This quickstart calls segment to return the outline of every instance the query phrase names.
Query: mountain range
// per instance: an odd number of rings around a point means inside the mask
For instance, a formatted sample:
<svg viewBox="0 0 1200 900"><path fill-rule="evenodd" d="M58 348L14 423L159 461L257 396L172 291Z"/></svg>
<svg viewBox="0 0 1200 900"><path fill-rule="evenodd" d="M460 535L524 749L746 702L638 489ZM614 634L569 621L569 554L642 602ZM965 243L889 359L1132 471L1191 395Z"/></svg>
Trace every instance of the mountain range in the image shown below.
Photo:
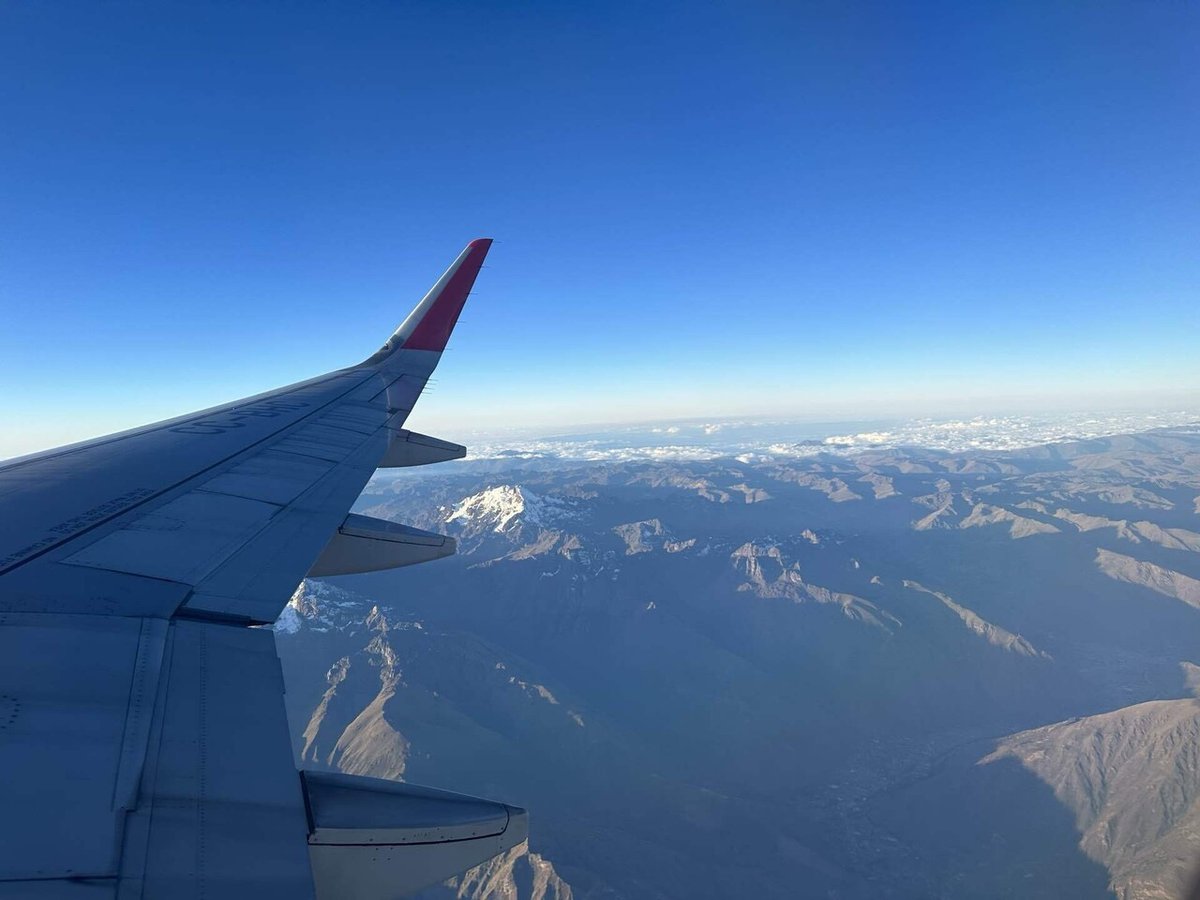
<svg viewBox="0 0 1200 900"><path fill-rule="evenodd" d="M530 844L428 894L432 897L492 898L791 897L1177 897L1200 862L1196 664L1200 659L1200 429L1176 428L1012 450L951 452L916 448L696 460L483 459L376 477L357 510L455 536L458 556L409 569L304 583L276 627L297 754L303 765L396 778L490 796L531 808Z"/></svg>

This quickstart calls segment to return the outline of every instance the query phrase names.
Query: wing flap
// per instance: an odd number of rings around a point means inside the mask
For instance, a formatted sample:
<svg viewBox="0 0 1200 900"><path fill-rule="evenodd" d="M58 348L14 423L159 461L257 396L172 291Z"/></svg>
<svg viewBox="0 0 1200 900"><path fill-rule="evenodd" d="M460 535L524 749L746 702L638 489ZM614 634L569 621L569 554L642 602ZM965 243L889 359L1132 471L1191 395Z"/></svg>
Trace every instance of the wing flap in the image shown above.
<svg viewBox="0 0 1200 900"><path fill-rule="evenodd" d="M139 771L144 753L124 740L130 715L139 723L153 701L161 653L147 652L141 620L120 617L13 615L0 630L0 722L0 771L4 772L4 815L0 817L0 881L25 879L116 878L124 800L119 785ZM149 700L142 692L149 682Z"/></svg>
<svg viewBox="0 0 1200 900"><path fill-rule="evenodd" d="M292 766L280 763L291 759L290 739L282 703L283 680L270 631L178 620L172 624L168 666L138 807L133 813L122 869L134 896L137 887L148 897L195 898L226 896L312 897L311 877L304 847L307 824L300 782Z"/></svg>

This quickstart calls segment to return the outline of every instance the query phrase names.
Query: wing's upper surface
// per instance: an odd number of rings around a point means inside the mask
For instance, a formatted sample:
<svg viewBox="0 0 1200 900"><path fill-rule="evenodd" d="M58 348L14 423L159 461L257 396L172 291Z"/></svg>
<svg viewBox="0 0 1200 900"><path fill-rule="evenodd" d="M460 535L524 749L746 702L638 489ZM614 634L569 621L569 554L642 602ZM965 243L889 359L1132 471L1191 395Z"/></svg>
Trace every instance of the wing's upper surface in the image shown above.
<svg viewBox="0 0 1200 900"><path fill-rule="evenodd" d="M462 456L463 448L403 430L404 422L435 368L489 248L485 239L471 242L381 350L358 365L247 399L123 433L17 459L0 466L0 769L0 896L306 896L314 892L307 858L315 829L291 757L272 634L244 626L273 622L305 574L363 571L432 559L454 551L452 539L348 513L377 466L418 464ZM506 847L523 839L523 816L501 840Z"/></svg>
<svg viewBox="0 0 1200 900"><path fill-rule="evenodd" d="M257 622L273 622L295 584L306 573L387 451L434 369L491 242L473 241L381 350L363 364L243 400L132 431L18 459L0 467L0 609L7 611L167 616L179 613L235 617Z"/></svg>

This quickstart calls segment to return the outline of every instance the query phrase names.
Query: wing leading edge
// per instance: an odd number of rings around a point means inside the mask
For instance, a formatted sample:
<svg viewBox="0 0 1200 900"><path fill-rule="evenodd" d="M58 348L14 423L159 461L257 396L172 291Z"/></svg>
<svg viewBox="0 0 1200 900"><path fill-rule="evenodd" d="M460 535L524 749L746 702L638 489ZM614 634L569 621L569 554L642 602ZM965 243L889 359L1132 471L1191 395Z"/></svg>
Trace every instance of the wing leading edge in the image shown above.
<svg viewBox="0 0 1200 900"><path fill-rule="evenodd" d="M376 467L425 464L463 456L465 448L402 428L440 358L492 242L473 240L380 350L357 366L198 413L0 464L0 770L15 775L0 786L0 897L396 896L447 877L525 839L525 812L499 804L366 779L310 774L302 781L293 767L282 697L283 685L271 632L245 627L273 622L305 574L364 571L436 559L454 552L453 539L348 512ZM370 839L349 843L358 810ZM462 829L464 813L488 824L473 835ZM350 882L346 873L375 865L371 860L387 861ZM313 819L334 809L336 826Z"/></svg>

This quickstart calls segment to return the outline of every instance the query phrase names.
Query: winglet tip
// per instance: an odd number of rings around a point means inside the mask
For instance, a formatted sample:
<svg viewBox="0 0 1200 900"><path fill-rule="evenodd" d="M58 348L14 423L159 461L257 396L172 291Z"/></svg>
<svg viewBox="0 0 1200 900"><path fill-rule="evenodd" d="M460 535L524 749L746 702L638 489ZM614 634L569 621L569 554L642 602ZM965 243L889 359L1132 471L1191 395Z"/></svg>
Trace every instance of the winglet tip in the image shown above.
<svg viewBox="0 0 1200 900"><path fill-rule="evenodd" d="M452 265L379 351L367 360L365 364L380 363L399 349L424 350L441 352L445 347L492 243L493 238L477 238L469 242Z"/></svg>
<svg viewBox="0 0 1200 900"><path fill-rule="evenodd" d="M428 308L422 310L418 306L420 317L404 337L402 346L406 349L415 349L439 351L443 350L456 323L492 242L491 238L477 238L469 243L464 252L426 299L430 301ZM402 325L401 332L407 329Z"/></svg>

